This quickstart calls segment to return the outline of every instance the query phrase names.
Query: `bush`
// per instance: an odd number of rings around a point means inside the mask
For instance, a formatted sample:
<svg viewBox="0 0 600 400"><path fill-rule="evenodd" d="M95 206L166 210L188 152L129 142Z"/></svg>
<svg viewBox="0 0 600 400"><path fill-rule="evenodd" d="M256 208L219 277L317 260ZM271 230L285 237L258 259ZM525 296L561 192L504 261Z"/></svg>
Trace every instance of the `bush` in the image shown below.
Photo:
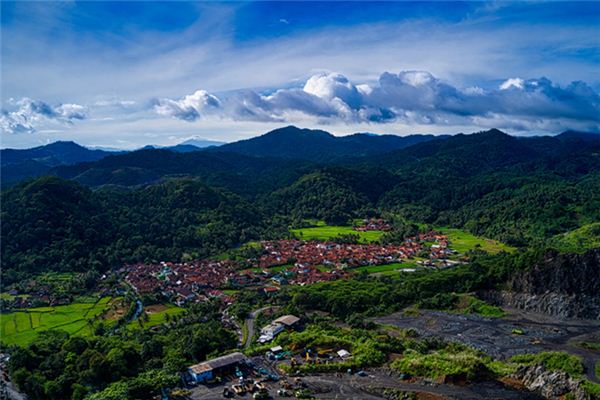
<svg viewBox="0 0 600 400"><path fill-rule="evenodd" d="M513 356L511 359L512 362L528 365L541 365L547 369L561 371L575 377L583 375L584 367L580 357L562 352L542 352L535 354L529 354Z"/></svg>
<svg viewBox="0 0 600 400"><path fill-rule="evenodd" d="M392 367L400 372L422 377L433 378L464 375L470 380L476 380L484 378L491 373L486 364L487 359L474 350L464 348L460 350L454 346L450 345L446 349L434 351L426 354L413 350L408 350L404 353L404 357L396 360L392 363Z"/></svg>

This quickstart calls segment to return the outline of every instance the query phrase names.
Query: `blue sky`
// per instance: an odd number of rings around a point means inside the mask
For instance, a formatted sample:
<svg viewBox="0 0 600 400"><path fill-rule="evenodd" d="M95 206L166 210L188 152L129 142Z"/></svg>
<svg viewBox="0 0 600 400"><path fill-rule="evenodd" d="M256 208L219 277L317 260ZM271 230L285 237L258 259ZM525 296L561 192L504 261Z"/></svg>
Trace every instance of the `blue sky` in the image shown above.
<svg viewBox="0 0 600 400"><path fill-rule="evenodd" d="M495 126L515 134L556 133L567 128L600 131L600 2L391 2L371 3L349 2L208 2L2 2L2 113L0 120L2 147L28 147L56 140L73 140L86 145L132 148L150 143L169 145L195 136L226 141L250 137L286 124L325 129L339 135L360 131L395 134L468 132Z"/></svg>

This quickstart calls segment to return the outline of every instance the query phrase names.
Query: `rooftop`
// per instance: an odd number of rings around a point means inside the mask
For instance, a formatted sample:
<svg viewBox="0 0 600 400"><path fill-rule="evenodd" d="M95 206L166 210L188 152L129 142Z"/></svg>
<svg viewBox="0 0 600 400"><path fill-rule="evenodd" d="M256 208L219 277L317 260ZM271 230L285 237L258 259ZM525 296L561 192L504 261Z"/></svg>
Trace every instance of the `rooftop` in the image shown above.
<svg viewBox="0 0 600 400"><path fill-rule="evenodd" d="M280 323L284 325L289 326L293 325L298 322L301 319L293 315L285 315L283 316L278 318L273 321L273 323Z"/></svg>
<svg viewBox="0 0 600 400"><path fill-rule="evenodd" d="M209 360L189 367L191 371L197 374L211 370L224 367L238 363L246 359L245 355L239 352L235 352L230 354Z"/></svg>

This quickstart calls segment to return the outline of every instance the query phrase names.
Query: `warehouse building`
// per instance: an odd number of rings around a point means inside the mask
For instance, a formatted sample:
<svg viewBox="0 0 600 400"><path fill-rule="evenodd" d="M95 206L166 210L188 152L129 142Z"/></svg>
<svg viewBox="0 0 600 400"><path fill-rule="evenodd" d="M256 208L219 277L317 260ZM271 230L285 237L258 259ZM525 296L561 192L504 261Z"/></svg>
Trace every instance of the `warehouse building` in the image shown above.
<svg viewBox="0 0 600 400"><path fill-rule="evenodd" d="M193 380L197 383L201 383L213 379L218 376L235 372L236 367L241 363L246 360L246 356L238 351L227 355L209 360L189 367L188 370Z"/></svg>

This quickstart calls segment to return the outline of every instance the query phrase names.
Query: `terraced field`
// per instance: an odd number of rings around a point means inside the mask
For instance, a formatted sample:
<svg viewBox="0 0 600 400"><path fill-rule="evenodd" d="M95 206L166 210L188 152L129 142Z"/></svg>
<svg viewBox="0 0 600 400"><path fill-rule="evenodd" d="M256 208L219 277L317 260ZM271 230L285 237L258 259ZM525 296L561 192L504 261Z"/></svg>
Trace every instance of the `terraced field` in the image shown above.
<svg viewBox="0 0 600 400"><path fill-rule="evenodd" d="M92 332L92 325L87 322L100 315L111 306L116 299L112 299L107 296L94 303L92 302L78 302L63 306L30 308L26 310L0 314L1 341L5 344L27 345L37 336L39 332L51 329L58 329L63 330L71 334L84 335L90 335Z"/></svg>

